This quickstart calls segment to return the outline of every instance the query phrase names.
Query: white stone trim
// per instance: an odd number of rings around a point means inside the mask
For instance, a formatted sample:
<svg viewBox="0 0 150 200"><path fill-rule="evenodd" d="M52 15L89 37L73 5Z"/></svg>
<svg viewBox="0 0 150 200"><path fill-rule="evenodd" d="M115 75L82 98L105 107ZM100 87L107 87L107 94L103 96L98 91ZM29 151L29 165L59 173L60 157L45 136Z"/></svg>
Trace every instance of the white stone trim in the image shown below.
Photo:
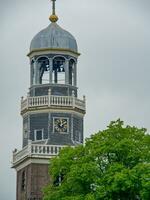
<svg viewBox="0 0 150 200"><path fill-rule="evenodd" d="M30 158L20 164L16 167L15 168L15 169L17 172L31 164L44 164L48 165L50 162L50 158L53 158L51 157L47 159Z"/></svg>
<svg viewBox="0 0 150 200"><path fill-rule="evenodd" d="M41 55L55 54L58 55L56 54L61 55L66 55L69 56L67 55L77 58L80 56L75 53L68 51L67 51L59 50L61 51L57 50L46 50L42 51L38 50L40 51L32 52L29 56L30 59L33 57Z"/></svg>
<svg viewBox="0 0 150 200"><path fill-rule="evenodd" d="M67 110L63 109L59 109L55 110L57 109L48 108L47 109L43 109L32 111L28 111L22 115L23 117L28 114L32 114L47 113L65 113L72 114L72 113L77 115L81 117L85 117L83 116L86 114L80 113L77 111L71 110L73 109Z"/></svg>

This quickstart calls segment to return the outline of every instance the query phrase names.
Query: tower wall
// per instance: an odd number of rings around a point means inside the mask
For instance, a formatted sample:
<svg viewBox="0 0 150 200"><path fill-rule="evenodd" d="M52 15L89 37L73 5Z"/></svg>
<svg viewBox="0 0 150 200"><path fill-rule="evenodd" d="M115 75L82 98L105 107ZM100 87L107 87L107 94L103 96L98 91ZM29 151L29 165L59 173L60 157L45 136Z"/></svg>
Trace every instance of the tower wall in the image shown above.
<svg viewBox="0 0 150 200"><path fill-rule="evenodd" d="M48 164L30 164L28 165L17 172L17 200L42 200L42 191L43 187L47 185L50 181L50 179L48 173ZM23 173L25 173L25 177L23 177ZM25 185L23 189L23 181ZM25 180L22 179L26 178L25 179Z"/></svg>
<svg viewBox="0 0 150 200"><path fill-rule="evenodd" d="M83 143L83 115L76 114L72 112L68 112L67 110L63 112L59 111L51 112L45 112L45 113L42 111L38 113L34 112L36 113L29 112L28 115L25 115L23 121L23 129L27 128L27 123L28 125L28 129L24 130L23 138L23 146L24 148L27 144L28 146L28 141L30 140L34 142L51 145L67 145L71 146L75 144L76 143ZM66 119L68 120L67 131L66 133L59 133L54 130L55 122L53 121L57 118L61 118ZM35 131L38 130L42 130L43 132L43 136L42 141L40 140L36 140L35 135Z"/></svg>

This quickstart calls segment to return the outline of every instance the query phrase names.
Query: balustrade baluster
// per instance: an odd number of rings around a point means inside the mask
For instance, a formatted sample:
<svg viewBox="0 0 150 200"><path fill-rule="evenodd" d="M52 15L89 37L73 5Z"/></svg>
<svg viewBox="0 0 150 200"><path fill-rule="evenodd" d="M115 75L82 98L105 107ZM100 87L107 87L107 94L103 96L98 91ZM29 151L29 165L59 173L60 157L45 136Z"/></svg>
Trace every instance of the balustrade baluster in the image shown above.
<svg viewBox="0 0 150 200"><path fill-rule="evenodd" d="M64 102L64 98L62 96L62 105L64 106L65 105Z"/></svg>
<svg viewBox="0 0 150 200"><path fill-rule="evenodd" d="M31 100L31 106L34 106L34 98L29 99Z"/></svg>
<svg viewBox="0 0 150 200"><path fill-rule="evenodd" d="M57 147L55 147L55 154L57 154Z"/></svg>
<svg viewBox="0 0 150 200"><path fill-rule="evenodd" d="M35 100L37 99L33 98L32 101L32 105L35 106L36 106L36 101Z"/></svg>
<svg viewBox="0 0 150 200"><path fill-rule="evenodd" d="M31 146L31 155L33 152L33 148L35 147Z"/></svg>
<svg viewBox="0 0 150 200"><path fill-rule="evenodd" d="M39 146L39 152L41 155L43 148L43 146Z"/></svg>
<svg viewBox="0 0 150 200"><path fill-rule="evenodd" d="M69 106L71 106L71 98L69 98Z"/></svg>
<svg viewBox="0 0 150 200"><path fill-rule="evenodd" d="M28 107L32 106L31 105L31 101L28 97L27 102Z"/></svg>
<svg viewBox="0 0 150 200"><path fill-rule="evenodd" d="M43 145L41 148L41 153L44 154L45 154L45 147Z"/></svg>
<svg viewBox="0 0 150 200"><path fill-rule="evenodd" d="M64 98L64 103L66 107L66 98Z"/></svg>
<svg viewBox="0 0 150 200"><path fill-rule="evenodd" d="M39 154L39 146L37 146L37 154Z"/></svg>
<svg viewBox="0 0 150 200"><path fill-rule="evenodd" d="M46 145L45 148L45 154L48 154Z"/></svg>
<svg viewBox="0 0 150 200"><path fill-rule="evenodd" d="M35 105L38 106L38 98L35 98Z"/></svg>
<svg viewBox="0 0 150 200"><path fill-rule="evenodd" d="M32 152L34 155L35 151L35 146L32 145Z"/></svg>
<svg viewBox="0 0 150 200"><path fill-rule="evenodd" d="M59 147L59 153L61 151L61 147Z"/></svg>
<svg viewBox="0 0 150 200"><path fill-rule="evenodd" d="M51 154L53 154L53 146L51 146Z"/></svg>
<svg viewBox="0 0 150 200"><path fill-rule="evenodd" d="M47 147L47 154L51 153L50 152L50 147Z"/></svg>

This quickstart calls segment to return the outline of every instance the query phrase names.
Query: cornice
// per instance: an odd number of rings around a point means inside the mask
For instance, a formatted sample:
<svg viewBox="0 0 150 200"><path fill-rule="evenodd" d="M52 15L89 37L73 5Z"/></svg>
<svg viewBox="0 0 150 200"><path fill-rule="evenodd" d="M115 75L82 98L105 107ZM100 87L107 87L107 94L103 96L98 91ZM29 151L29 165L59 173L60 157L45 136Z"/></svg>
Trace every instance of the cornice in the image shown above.
<svg viewBox="0 0 150 200"><path fill-rule="evenodd" d="M45 48L41 49L35 49L31 51L26 55L31 58L32 57L38 55L42 55L51 53L52 54L59 54L57 53L61 54L68 55L68 54L77 58L77 57L81 55L80 53L73 51L69 49L52 48Z"/></svg>

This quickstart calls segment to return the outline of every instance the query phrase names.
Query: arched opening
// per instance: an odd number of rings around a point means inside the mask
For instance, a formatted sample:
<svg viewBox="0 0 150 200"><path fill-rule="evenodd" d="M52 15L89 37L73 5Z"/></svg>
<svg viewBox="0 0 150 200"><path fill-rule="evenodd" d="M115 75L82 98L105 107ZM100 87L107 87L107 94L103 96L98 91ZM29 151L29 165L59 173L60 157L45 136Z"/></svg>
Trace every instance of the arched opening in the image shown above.
<svg viewBox="0 0 150 200"><path fill-rule="evenodd" d="M38 83L40 84L44 84L49 83L49 69L50 71L49 66L49 59L46 57L42 57L37 60L38 72Z"/></svg>
<svg viewBox="0 0 150 200"><path fill-rule="evenodd" d="M65 83L65 58L61 57L57 57L53 59L53 63L52 78L52 83L56 83L63 84Z"/></svg>
<svg viewBox="0 0 150 200"><path fill-rule="evenodd" d="M75 81L75 62L72 58L69 62L69 83L70 85L74 85Z"/></svg>

